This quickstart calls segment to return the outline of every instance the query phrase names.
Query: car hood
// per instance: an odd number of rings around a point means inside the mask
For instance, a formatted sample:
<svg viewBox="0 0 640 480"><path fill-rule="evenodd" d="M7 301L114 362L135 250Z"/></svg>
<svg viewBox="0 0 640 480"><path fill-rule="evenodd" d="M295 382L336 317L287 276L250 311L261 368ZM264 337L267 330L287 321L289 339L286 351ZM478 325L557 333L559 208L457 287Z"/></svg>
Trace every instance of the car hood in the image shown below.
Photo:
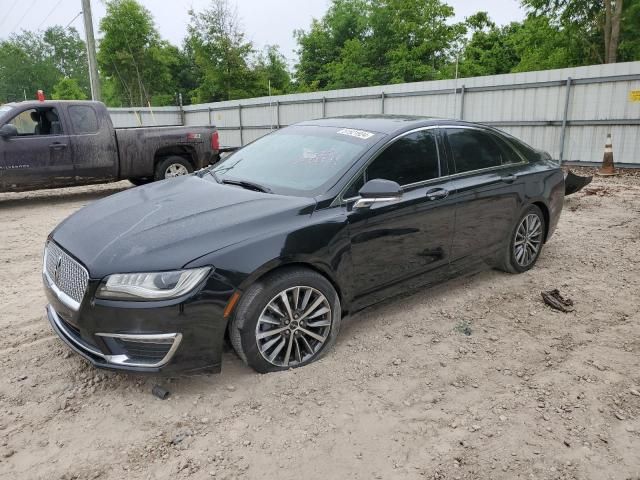
<svg viewBox="0 0 640 480"><path fill-rule="evenodd" d="M212 179L191 175L130 189L95 202L70 216L52 232L52 239L84 264L89 271L91 278L100 278L112 273L156 271L178 269L199 257L228 246L282 227L298 215L310 215L315 207L315 199L261 193L234 186L216 184Z"/></svg>

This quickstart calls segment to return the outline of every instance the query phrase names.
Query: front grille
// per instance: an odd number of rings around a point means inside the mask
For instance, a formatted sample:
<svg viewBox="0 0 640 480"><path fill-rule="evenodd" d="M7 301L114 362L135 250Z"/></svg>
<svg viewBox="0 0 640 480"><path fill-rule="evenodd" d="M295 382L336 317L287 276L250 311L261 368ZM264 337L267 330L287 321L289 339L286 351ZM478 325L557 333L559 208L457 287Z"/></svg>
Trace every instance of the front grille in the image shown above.
<svg viewBox="0 0 640 480"><path fill-rule="evenodd" d="M51 282L62 292L79 304L81 303L86 291L88 283L88 272L84 267L65 252L53 242L48 242L45 249L44 267Z"/></svg>

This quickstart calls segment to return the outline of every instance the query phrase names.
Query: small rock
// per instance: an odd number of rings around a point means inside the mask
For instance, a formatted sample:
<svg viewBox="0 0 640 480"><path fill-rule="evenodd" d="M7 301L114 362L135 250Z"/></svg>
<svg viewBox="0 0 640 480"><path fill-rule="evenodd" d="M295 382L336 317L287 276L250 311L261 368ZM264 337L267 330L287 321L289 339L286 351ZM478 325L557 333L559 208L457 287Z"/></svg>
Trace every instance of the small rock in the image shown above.
<svg viewBox="0 0 640 480"><path fill-rule="evenodd" d="M614 415L617 419L622 421L626 419L626 418L623 414L619 412L615 412Z"/></svg>
<svg viewBox="0 0 640 480"><path fill-rule="evenodd" d="M564 442L563 442L565 446L570 447L571 445L569 441L568 440L564 440Z"/></svg>
<svg viewBox="0 0 640 480"><path fill-rule="evenodd" d="M397 358L393 360L393 365L397 366L401 365L402 361L401 359Z"/></svg>
<svg viewBox="0 0 640 480"><path fill-rule="evenodd" d="M488 338L492 341L498 341L498 337L496 336L491 336Z"/></svg>
<svg viewBox="0 0 640 480"><path fill-rule="evenodd" d="M630 389L630 393L635 396L640 396L640 391L639 391L635 389Z"/></svg>
<svg viewBox="0 0 640 480"><path fill-rule="evenodd" d="M227 390L232 392L236 390L236 387L233 385L228 385L226 386Z"/></svg>

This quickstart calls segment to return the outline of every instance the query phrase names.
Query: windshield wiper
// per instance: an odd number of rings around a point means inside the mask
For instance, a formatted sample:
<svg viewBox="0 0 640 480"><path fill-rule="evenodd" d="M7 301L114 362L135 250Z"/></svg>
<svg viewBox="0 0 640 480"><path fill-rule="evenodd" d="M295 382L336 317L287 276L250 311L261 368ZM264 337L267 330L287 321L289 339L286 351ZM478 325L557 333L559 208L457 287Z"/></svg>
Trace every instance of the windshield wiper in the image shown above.
<svg viewBox="0 0 640 480"><path fill-rule="evenodd" d="M227 179L223 179L220 183L240 186L247 189L261 192L266 193L274 193L271 189L265 186L255 183L243 180Z"/></svg>

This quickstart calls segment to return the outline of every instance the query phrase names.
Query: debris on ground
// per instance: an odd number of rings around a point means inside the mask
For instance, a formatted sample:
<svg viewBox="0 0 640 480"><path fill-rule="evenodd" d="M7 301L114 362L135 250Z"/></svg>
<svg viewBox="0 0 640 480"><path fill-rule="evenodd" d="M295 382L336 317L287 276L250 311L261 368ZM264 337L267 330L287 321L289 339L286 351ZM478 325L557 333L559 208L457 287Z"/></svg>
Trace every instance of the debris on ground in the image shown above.
<svg viewBox="0 0 640 480"><path fill-rule="evenodd" d="M162 400L166 400L169 396L170 395L170 391L159 385L154 385L152 389L152 394L158 398Z"/></svg>
<svg viewBox="0 0 640 480"><path fill-rule="evenodd" d="M585 188L584 191L586 195L607 196L613 195L609 188L602 186L600 186L598 187Z"/></svg>
<svg viewBox="0 0 640 480"><path fill-rule="evenodd" d="M545 303L554 309L567 313L575 310L573 307L573 301L568 298L564 298L560 293L558 289L554 289L552 290L540 292Z"/></svg>
<svg viewBox="0 0 640 480"><path fill-rule="evenodd" d="M568 170L565 176L565 196L570 195L579 191L592 182L593 178L592 176L580 176L575 174L570 170Z"/></svg>

